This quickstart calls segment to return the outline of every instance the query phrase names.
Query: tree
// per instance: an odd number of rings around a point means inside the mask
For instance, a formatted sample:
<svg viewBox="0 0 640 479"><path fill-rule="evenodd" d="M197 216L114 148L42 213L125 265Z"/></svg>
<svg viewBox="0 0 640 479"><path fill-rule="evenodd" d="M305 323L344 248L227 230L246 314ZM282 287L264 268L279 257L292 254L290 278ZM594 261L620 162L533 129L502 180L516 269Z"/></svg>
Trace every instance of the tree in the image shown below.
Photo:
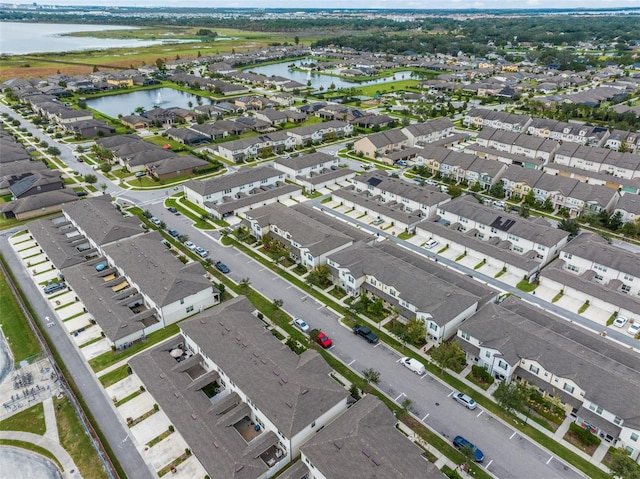
<svg viewBox="0 0 640 479"><path fill-rule="evenodd" d="M475 192L479 192L482 190L482 186L479 182L475 182L470 188L470 191Z"/></svg>
<svg viewBox="0 0 640 479"><path fill-rule="evenodd" d="M516 382L507 383L501 382L494 393L494 397L500 406L508 412L511 412L522 409L525 405L528 397L528 392L525 386Z"/></svg>
<svg viewBox="0 0 640 479"><path fill-rule="evenodd" d="M625 450L617 448L613 448L609 454L611 459L609 466L611 479L640 479L640 467L637 462L633 460Z"/></svg>
<svg viewBox="0 0 640 479"><path fill-rule="evenodd" d="M104 182L100 184L100 187L103 193L104 194L105 194L108 187L108 185Z"/></svg>
<svg viewBox="0 0 640 479"><path fill-rule="evenodd" d="M454 369L464 364L465 362L465 352L457 343L451 342L443 342L440 346L431 350L431 357L441 369L441 373L444 374L446 368Z"/></svg>
<svg viewBox="0 0 640 479"><path fill-rule="evenodd" d="M380 380L380 373L372 368L365 368L362 373L364 379L367 384L366 389L367 393L371 389L371 385L375 385L379 384Z"/></svg>
<svg viewBox="0 0 640 479"><path fill-rule="evenodd" d="M450 195L454 198L456 198L462 195L462 189L460 186L453 184L455 185L449 185L448 188L448 194Z"/></svg>
<svg viewBox="0 0 640 479"><path fill-rule="evenodd" d="M104 173L108 173L111 171L112 167L109 163L105 162L100 165L100 170Z"/></svg>
<svg viewBox="0 0 640 479"><path fill-rule="evenodd" d="M624 223L620 229L620 232L626 236L632 238L638 235L639 230L637 224L631 221L627 221L629 222Z"/></svg>
<svg viewBox="0 0 640 479"><path fill-rule="evenodd" d="M245 290L245 293L248 289L250 284L251 283L250 278L246 277L240 280L240 282L239 282L244 292Z"/></svg>
<svg viewBox="0 0 640 479"><path fill-rule="evenodd" d="M50 155L55 156L59 156L61 152L59 148L54 146L47 148L47 151Z"/></svg>
<svg viewBox="0 0 640 479"><path fill-rule="evenodd" d="M405 332L406 340L413 345L417 345L424 344L425 339L426 335L426 327L424 321L414 317L408 320L405 326Z"/></svg>
<svg viewBox="0 0 640 479"><path fill-rule="evenodd" d="M85 182L90 184L94 184L98 181L96 175L92 174L85 174L83 178Z"/></svg>
<svg viewBox="0 0 640 479"><path fill-rule="evenodd" d="M578 221L574 219L565 219L567 218L561 220L558 224L558 228L565 231L569 232L571 236L576 236L579 234L580 228Z"/></svg>
<svg viewBox="0 0 640 479"><path fill-rule="evenodd" d="M412 409L414 405L413 401L409 398L405 397L400 404L400 405L403 415L405 415L409 414Z"/></svg>
<svg viewBox="0 0 640 479"><path fill-rule="evenodd" d="M470 445L466 445L459 449L460 453L464 456L464 465L467 466L475 461L476 455L475 451L473 449Z"/></svg>
<svg viewBox="0 0 640 479"><path fill-rule="evenodd" d="M609 217L607 227L613 231L617 231L622 226L623 222L623 216L621 212L617 210L614 214Z"/></svg>
<svg viewBox="0 0 640 479"><path fill-rule="evenodd" d="M294 42L296 46L299 45L300 40L298 36L295 36L294 38Z"/></svg>
<svg viewBox="0 0 640 479"><path fill-rule="evenodd" d="M284 302L282 299L273 299L272 304L272 305L275 309L279 309L283 306Z"/></svg>
<svg viewBox="0 0 640 479"><path fill-rule="evenodd" d="M495 184L489 189L489 194L494 197L499 198L504 198L505 196L504 184L500 181Z"/></svg>
<svg viewBox="0 0 640 479"><path fill-rule="evenodd" d="M530 189L528 193L524 196L523 203L528 206L533 207L534 206L536 202L535 193L533 189Z"/></svg>
<svg viewBox="0 0 640 479"><path fill-rule="evenodd" d="M163 230L166 229L166 224L162 219L158 225L159 228Z"/></svg>

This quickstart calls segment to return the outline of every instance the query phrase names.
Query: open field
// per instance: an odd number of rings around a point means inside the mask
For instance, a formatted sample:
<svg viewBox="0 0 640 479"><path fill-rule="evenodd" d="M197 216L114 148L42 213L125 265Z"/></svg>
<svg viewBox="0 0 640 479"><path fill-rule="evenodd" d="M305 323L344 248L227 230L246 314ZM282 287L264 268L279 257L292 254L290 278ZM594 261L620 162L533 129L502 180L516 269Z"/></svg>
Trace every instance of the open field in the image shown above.
<svg viewBox="0 0 640 479"><path fill-rule="evenodd" d="M7 56L0 57L0 82L13 78L25 78L42 77L62 72L71 75L91 73L96 68L100 70L134 68L147 64L155 64L158 57L166 62L181 58L194 58L200 55L213 55L226 52L246 50L265 47L273 43L294 43L294 34L259 32L246 32L230 29L215 29L219 36L226 40L210 41L202 41L195 34L200 27L193 28L177 27L157 27L126 30L114 30L95 32L78 32L74 36L86 36L115 39L126 39L137 38L142 40L163 39L185 40L192 39L192 43L181 43L129 48L117 48L106 50L99 50ZM309 43L313 38L300 38L300 43Z"/></svg>

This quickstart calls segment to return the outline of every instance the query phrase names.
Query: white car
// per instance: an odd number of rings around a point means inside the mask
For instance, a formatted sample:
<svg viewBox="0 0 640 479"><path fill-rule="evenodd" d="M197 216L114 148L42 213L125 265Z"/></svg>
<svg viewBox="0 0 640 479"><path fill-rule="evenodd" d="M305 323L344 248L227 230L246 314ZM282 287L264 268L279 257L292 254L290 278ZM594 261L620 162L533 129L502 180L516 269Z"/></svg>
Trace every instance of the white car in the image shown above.
<svg viewBox="0 0 640 479"><path fill-rule="evenodd" d="M624 316L620 315L618 315L614 321L613 324L614 326L622 328L628 321L628 318Z"/></svg>
<svg viewBox="0 0 640 479"><path fill-rule="evenodd" d="M152 217L150 220L154 225L159 226L161 224L161 220L160 219L156 217Z"/></svg>
<svg viewBox="0 0 640 479"><path fill-rule="evenodd" d="M310 328L309 326L303 319L299 318L294 318L293 323L297 328L304 332L308 332Z"/></svg>
<svg viewBox="0 0 640 479"><path fill-rule="evenodd" d="M426 180L425 184L427 185L434 186L438 186L438 182L434 180Z"/></svg>
<svg viewBox="0 0 640 479"><path fill-rule="evenodd" d="M627 331L635 337L636 336L640 333L640 322L636 321L633 322L635 323L631 323Z"/></svg>
<svg viewBox="0 0 640 479"><path fill-rule="evenodd" d="M431 239L424 244L424 248L429 249L433 248L434 247L439 244L439 241L435 239Z"/></svg>
<svg viewBox="0 0 640 479"><path fill-rule="evenodd" d="M184 243L185 247L187 247L189 250L194 251L197 247L197 245L190 241L188 241Z"/></svg>

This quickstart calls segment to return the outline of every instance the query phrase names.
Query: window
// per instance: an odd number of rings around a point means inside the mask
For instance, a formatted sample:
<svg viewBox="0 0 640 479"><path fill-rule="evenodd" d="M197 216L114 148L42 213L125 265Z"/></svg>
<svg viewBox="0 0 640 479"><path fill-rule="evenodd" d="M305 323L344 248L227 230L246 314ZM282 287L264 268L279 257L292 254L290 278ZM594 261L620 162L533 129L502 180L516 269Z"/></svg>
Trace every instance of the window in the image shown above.
<svg viewBox="0 0 640 479"><path fill-rule="evenodd" d="M491 355L490 351L486 351L485 353L485 357L490 358L491 356Z"/></svg>
<svg viewBox="0 0 640 479"><path fill-rule="evenodd" d="M621 287L621 291L626 294L628 294L630 292L631 288L629 285L625 284L624 283Z"/></svg>
<svg viewBox="0 0 640 479"><path fill-rule="evenodd" d="M498 367L506 371L508 367L508 365L505 361L501 360L499 360L498 365Z"/></svg>
<svg viewBox="0 0 640 479"><path fill-rule="evenodd" d="M470 335L469 334L464 332L460 332L460 335L463 339L468 340L470 339Z"/></svg>
<svg viewBox="0 0 640 479"><path fill-rule="evenodd" d="M184 303L184 299L180 299L180 304L183 305Z"/></svg>
<svg viewBox="0 0 640 479"><path fill-rule="evenodd" d="M629 281L633 281L634 279L634 277L628 274L625 274L624 277L625 280Z"/></svg>
<svg viewBox="0 0 640 479"><path fill-rule="evenodd" d="M614 419L614 424L619 425L621 424L622 420L621 418L616 416Z"/></svg>
<svg viewBox="0 0 640 479"><path fill-rule="evenodd" d="M632 433L630 437L631 440L635 442L637 441L639 437L637 433Z"/></svg>
<svg viewBox="0 0 640 479"><path fill-rule="evenodd" d="M608 269L604 266L600 265L594 262L593 269L598 270L604 272L608 271L606 270Z"/></svg>
<svg viewBox="0 0 640 479"><path fill-rule="evenodd" d="M186 313L189 313L193 311L194 309L194 307L192 306L190 306L186 308Z"/></svg>
<svg viewBox="0 0 640 479"><path fill-rule="evenodd" d="M566 268L567 270L572 271L576 273L579 273L579 268L574 265L570 264L566 266Z"/></svg>
<svg viewBox="0 0 640 479"><path fill-rule="evenodd" d="M563 387L564 390L572 394L574 391L574 387L570 385L567 383L565 383Z"/></svg>
<svg viewBox="0 0 640 479"><path fill-rule="evenodd" d="M529 370L535 374L538 374L539 372L539 367L533 366L535 365L530 365Z"/></svg>
<svg viewBox="0 0 640 479"><path fill-rule="evenodd" d="M518 246L514 246L513 249L514 251L519 253L523 253L523 251L524 251L522 247Z"/></svg>
<svg viewBox="0 0 640 479"><path fill-rule="evenodd" d="M311 425L311 428L314 428L316 424L316 421L313 421Z"/></svg>
<svg viewBox="0 0 640 479"><path fill-rule="evenodd" d="M433 323L430 323L429 325L429 329L436 331L438 330L438 328L437 324Z"/></svg>
<svg viewBox="0 0 640 479"><path fill-rule="evenodd" d="M602 281L604 279L602 275L596 274L594 275L594 279L598 281Z"/></svg>

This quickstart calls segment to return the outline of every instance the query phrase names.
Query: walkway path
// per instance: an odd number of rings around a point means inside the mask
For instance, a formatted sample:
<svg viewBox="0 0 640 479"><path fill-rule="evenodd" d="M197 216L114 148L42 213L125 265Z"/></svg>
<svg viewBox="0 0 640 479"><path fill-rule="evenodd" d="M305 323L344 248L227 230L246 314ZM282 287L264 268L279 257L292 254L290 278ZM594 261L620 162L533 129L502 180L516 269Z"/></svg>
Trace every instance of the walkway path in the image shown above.
<svg viewBox="0 0 640 479"><path fill-rule="evenodd" d="M43 402L46 430L44 436L53 441L59 442L59 437L58 430L53 401L54 400L50 397Z"/></svg>
<svg viewBox="0 0 640 479"><path fill-rule="evenodd" d="M0 431L0 439L21 441L34 444L47 450L52 453L63 467L63 477L67 479L80 479L82 478L72 458L62 446L56 441L54 441L45 436L41 436L32 433L15 431Z"/></svg>

